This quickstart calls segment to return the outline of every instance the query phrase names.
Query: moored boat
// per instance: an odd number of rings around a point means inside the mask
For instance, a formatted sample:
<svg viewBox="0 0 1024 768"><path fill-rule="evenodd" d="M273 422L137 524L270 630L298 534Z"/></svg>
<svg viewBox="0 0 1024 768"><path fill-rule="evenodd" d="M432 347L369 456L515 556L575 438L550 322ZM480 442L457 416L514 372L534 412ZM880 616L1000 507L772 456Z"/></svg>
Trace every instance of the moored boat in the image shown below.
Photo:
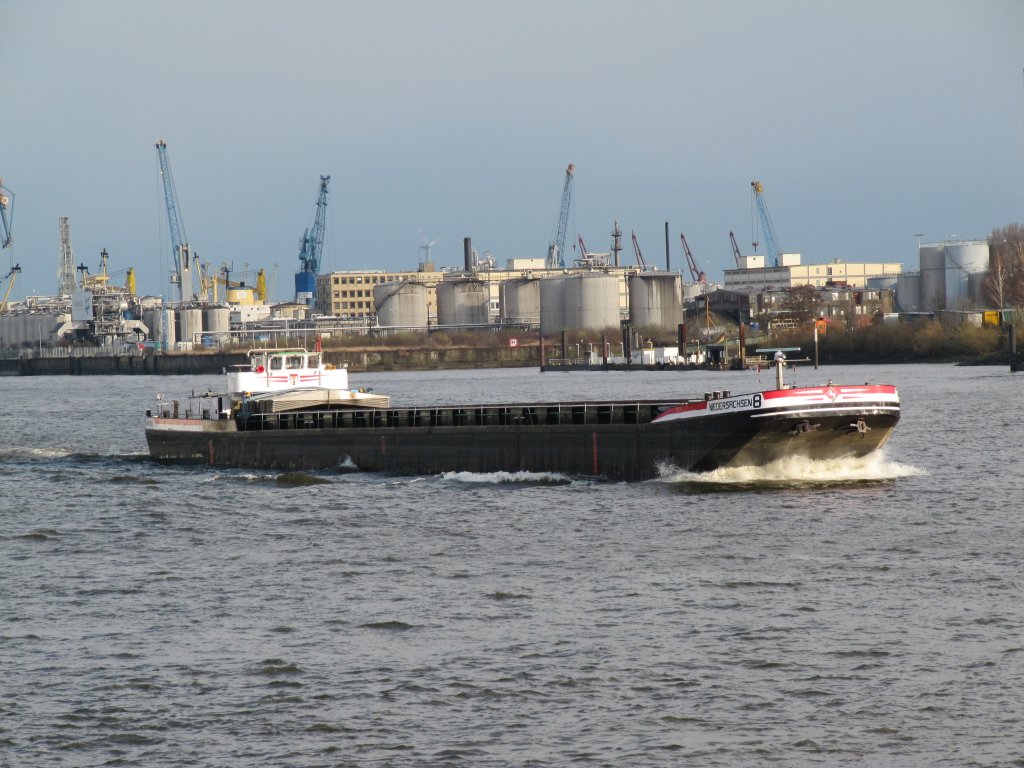
<svg viewBox="0 0 1024 768"><path fill-rule="evenodd" d="M493 472L533 471L595 476L628 481L655 478L667 467L700 472L726 466L760 465L791 456L821 459L864 456L886 443L900 417L899 396L893 384L831 385L795 388L783 383L784 354L776 353L776 388L739 395L724 391L691 398L625 401L553 402L437 407L393 406L382 396L350 390L327 384L324 390L360 396L308 400L302 376L321 360L304 351L289 350L305 360L306 368L295 368L271 390L259 391L256 386L270 386L269 365L279 351L263 351L264 357L253 356L250 370L229 374L228 395L205 394L183 411L163 405L147 414L146 436L151 456L160 461L287 469L327 469L353 465L361 470L430 475L450 471ZM329 379L321 370L319 383Z"/></svg>

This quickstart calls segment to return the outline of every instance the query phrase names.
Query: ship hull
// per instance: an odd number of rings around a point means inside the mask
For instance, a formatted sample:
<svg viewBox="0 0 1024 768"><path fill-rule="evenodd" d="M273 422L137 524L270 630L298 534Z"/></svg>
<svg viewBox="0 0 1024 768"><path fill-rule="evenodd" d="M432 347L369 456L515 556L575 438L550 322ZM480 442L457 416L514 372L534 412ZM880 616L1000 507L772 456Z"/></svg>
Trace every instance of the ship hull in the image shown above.
<svg viewBox="0 0 1024 768"><path fill-rule="evenodd" d="M320 470L354 466L362 471L407 474L436 474L446 472L549 472L630 481L650 479L672 470L708 471L719 467L761 465L783 458L829 459L865 456L885 443L899 419L899 408L893 387L891 397L862 395L856 403L808 395L776 397L767 392L710 402L484 406L449 409L388 409L371 412L314 412L241 420L191 420L150 417L146 432L151 457L160 461L288 470Z"/></svg>

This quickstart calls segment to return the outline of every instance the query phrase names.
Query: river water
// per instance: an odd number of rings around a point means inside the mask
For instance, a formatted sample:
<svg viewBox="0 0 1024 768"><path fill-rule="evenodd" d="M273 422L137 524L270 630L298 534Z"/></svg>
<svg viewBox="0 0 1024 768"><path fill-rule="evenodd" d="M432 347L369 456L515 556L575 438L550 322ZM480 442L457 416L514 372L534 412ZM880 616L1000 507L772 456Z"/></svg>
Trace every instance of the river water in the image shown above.
<svg viewBox="0 0 1024 768"><path fill-rule="evenodd" d="M625 485L543 475L455 475L416 477L317 472L318 485L287 485L271 472L158 466L146 458L143 413L159 390L169 397L217 385L216 377L0 377L0 765L9 766L865 766L1024 766L1024 644L1021 426L1016 403L1024 378L1002 369L908 364L797 370L796 384L894 382L903 398L903 419L883 453L857 463L777 467L770 472L668 473L661 480ZM771 376L749 372L539 373L533 369L353 375L352 384L391 394L397 404L656 396L760 388Z"/></svg>

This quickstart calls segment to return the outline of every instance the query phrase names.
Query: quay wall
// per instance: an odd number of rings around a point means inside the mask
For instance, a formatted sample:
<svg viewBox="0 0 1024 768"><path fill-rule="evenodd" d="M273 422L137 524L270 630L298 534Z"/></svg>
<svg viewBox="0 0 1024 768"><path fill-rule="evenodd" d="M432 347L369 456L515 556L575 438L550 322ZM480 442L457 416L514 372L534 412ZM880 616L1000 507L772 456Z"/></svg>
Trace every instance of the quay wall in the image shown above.
<svg viewBox="0 0 1024 768"><path fill-rule="evenodd" d="M245 353L171 353L166 354L83 357L25 357L0 361L0 374L29 376L46 375L189 375L218 374L228 367L246 363ZM539 346L525 345L515 347L382 348L346 349L327 349L323 352L325 362L340 366L346 364L353 372L538 366L540 362Z"/></svg>

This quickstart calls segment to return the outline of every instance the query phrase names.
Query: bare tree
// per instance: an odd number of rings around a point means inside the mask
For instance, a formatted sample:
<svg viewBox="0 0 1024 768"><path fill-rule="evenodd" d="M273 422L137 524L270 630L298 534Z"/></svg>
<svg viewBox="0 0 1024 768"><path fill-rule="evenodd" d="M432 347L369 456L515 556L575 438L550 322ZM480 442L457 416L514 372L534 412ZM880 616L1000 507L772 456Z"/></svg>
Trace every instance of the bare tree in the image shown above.
<svg viewBox="0 0 1024 768"><path fill-rule="evenodd" d="M989 266L990 280L999 280L992 275L1003 274L1002 298L999 302L1001 307L1011 302L1017 304L1024 302L1024 225L1014 223L1000 229L993 230L989 238L990 254ZM991 284L988 289L993 292L993 298L998 298L993 290Z"/></svg>
<svg viewBox="0 0 1024 768"><path fill-rule="evenodd" d="M999 309L1005 308L1011 292L1010 275L1005 263L1002 259L995 259L990 256L990 264L987 276L985 280L985 287L992 304Z"/></svg>

